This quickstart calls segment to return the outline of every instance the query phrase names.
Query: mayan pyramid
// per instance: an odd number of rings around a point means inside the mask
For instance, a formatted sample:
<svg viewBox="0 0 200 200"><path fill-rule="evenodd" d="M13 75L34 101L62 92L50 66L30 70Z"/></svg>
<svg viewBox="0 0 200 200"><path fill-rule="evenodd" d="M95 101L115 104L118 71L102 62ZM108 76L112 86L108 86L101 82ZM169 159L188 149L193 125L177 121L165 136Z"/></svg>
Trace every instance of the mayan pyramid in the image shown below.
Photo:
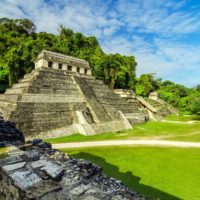
<svg viewBox="0 0 200 200"><path fill-rule="evenodd" d="M20 81L11 88L7 89L3 95L0 95L0 110L5 120L15 123L16 127L23 132L25 136L29 138L37 136L42 137L54 137L76 133L79 133L87 135L105 132L115 132L120 130L132 128L132 125L144 122L148 117L142 104L135 98L123 98L118 94L114 93L111 89L100 80L96 80L91 74L91 69L88 62L77 58L49 51L43 50L38 56L35 62L35 68L30 74L26 74Z"/></svg>

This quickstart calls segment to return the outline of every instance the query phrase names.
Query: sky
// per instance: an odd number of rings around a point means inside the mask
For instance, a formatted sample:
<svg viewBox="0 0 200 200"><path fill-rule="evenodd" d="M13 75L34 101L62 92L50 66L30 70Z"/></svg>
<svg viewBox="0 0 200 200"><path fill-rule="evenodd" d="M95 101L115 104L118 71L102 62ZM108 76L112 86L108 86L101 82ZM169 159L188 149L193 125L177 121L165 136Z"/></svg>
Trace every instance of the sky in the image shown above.
<svg viewBox="0 0 200 200"><path fill-rule="evenodd" d="M28 18L33 21L37 28L37 32L44 31L56 34L58 33L58 27L60 24L72 29L76 32L81 32L88 36L95 36L98 40L102 48L105 53L119 53L125 55L134 55L138 64L137 67L137 74L138 76L144 73L156 73L156 77L165 80L170 80L188 87L192 87L200 83L200 1L196 0L0 0L0 17L19 18Z"/></svg>

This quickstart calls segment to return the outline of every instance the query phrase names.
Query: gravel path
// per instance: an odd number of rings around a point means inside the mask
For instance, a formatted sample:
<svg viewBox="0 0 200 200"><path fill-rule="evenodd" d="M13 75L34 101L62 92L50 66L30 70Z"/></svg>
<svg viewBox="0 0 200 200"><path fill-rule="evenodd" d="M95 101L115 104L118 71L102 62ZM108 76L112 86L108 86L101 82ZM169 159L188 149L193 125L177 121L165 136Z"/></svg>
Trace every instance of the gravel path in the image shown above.
<svg viewBox="0 0 200 200"><path fill-rule="evenodd" d="M165 120L161 120L161 122L173 123L178 124L189 124L200 123L197 121L175 121Z"/></svg>
<svg viewBox="0 0 200 200"><path fill-rule="evenodd" d="M73 148L90 147L111 146L124 146L128 145L145 146L154 146L169 147L188 148L200 148L200 142L186 142L159 140L110 140L106 141L102 141L86 142L65 143L56 144L52 144L53 146L53 148L58 148L56 149L63 148Z"/></svg>

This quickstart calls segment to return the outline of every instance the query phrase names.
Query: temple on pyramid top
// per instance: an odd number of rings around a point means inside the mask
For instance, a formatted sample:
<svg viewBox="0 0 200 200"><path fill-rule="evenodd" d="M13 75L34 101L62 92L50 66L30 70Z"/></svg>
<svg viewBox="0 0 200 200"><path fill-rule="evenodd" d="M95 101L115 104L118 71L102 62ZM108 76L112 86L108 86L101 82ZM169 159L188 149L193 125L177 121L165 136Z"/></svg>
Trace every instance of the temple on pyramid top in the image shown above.
<svg viewBox="0 0 200 200"><path fill-rule="evenodd" d="M84 60L66 55L49 51L45 50L43 50L37 57L35 61L35 67L36 69L41 68L51 68L55 69L68 71L74 73L80 74L91 75L91 69L88 62Z"/></svg>

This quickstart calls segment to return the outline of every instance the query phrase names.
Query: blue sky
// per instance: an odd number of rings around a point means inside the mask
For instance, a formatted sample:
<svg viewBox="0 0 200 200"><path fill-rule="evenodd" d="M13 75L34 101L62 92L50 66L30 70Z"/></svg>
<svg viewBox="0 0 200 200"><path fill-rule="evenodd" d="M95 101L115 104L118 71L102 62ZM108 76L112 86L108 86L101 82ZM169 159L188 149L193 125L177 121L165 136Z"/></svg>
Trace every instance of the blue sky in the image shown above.
<svg viewBox="0 0 200 200"><path fill-rule="evenodd" d="M194 86L200 82L200 1L196 0L104 0L0 0L0 17L21 18L29 18L37 25L37 31L44 31L53 33L57 33L57 29L60 23L72 29L83 33L87 35L93 35L97 37L103 49L107 53L118 53L126 55L135 55L138 64L137 69L137 75L144 73L155 73L164 80L171 80L190 87Z"/></svg>

